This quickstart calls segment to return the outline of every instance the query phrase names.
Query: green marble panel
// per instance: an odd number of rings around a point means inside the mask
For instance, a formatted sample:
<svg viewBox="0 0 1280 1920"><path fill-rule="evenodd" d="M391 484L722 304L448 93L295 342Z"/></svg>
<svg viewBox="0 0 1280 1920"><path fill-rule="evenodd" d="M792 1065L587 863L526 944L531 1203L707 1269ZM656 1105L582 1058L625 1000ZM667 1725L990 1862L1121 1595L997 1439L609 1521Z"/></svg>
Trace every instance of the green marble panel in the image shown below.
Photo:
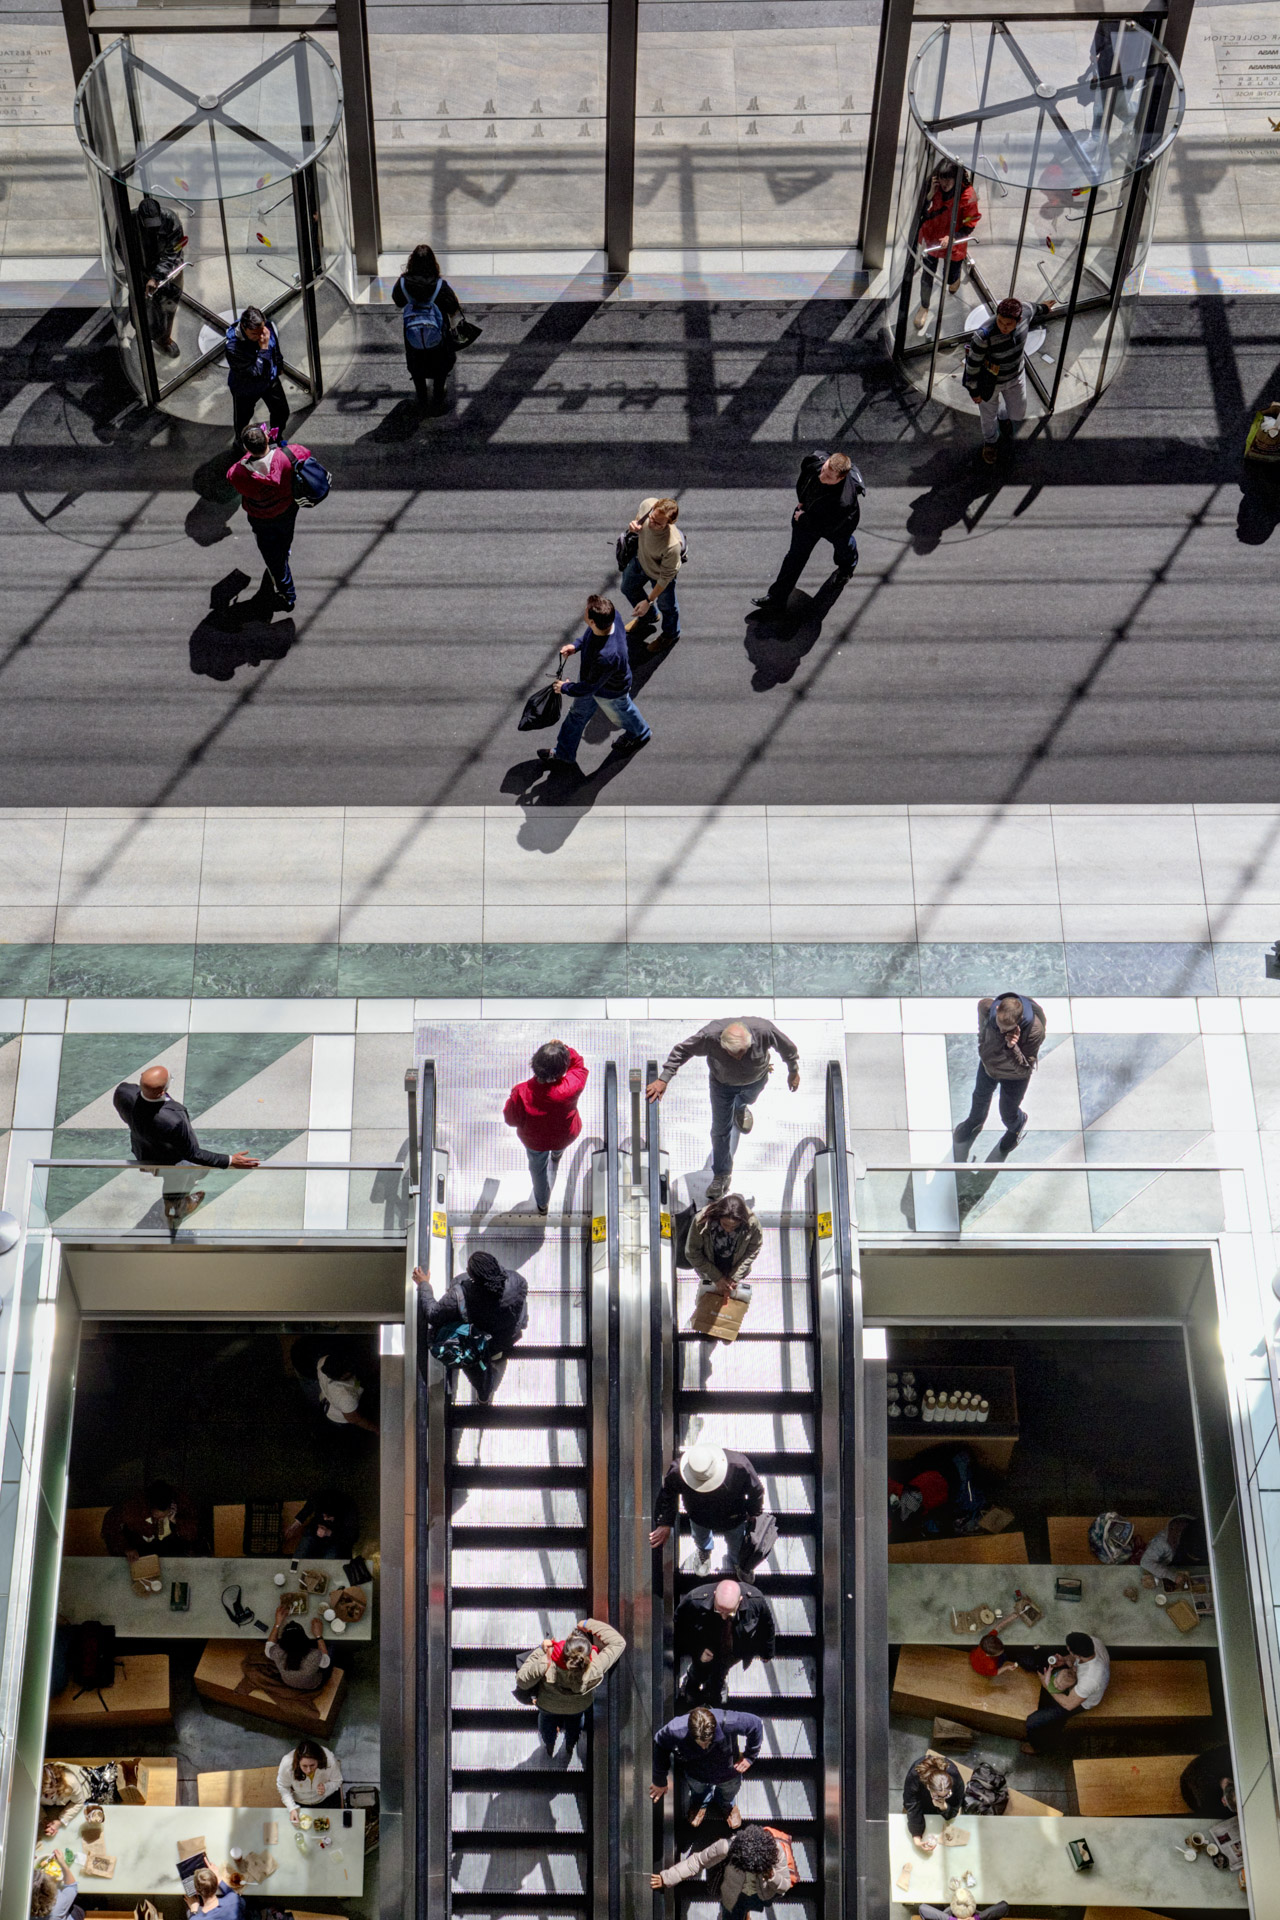
<svg viewBox="0 0 1280 1920"><path fill-rule="evenodd" d="M567 943L548 944L521 942L517 943L486 943L483 949L483 990L485 998L622 996L628 992L627 949L623 944Z"/></svg>
<svg viewBox="0 0 1280 1920"><path fill-rule="evenodd" d="M134 1079L151 1060L185 1036L178 1033L147 1033L67 1034L63 1041L55 1121L57 1127L102 1096L111 1092L120 1081Z"/></svg>
<svg viewBox="0 0 1280 1920"><path fill-rule="evenodd" d="M1133 996L1152 997L1213 996L1217 991L1213 951L1207 942L1118 942L1068 943L1065 950L1071 995L1083 997ZM1263 971L1259 963L1259 980Z"/></svg>
<svg viewBox="0 0 1280 1920"><path fill-rule="evenodd" d="M311 1037L290 1033L193 1033L188 1042L183 1101L193 1117L201 1115L258 1074L298 1047L311 1048Z"/></svg>
<svg viewBox="0 0 1280 1920"><path fill-rule="evenodd" d="M773 950L774 993L781 997L885 997L920 995L919 950L914 943L814 943L778 943Z"/></svg>
<svg viewBox="0 0 1280 1920"><path fill-rule="evenodd" d="M924 943L919 947L920 991L925 996L956 997L970 994L979 997L1005 991L1017 991L1038 997L1067 995L1068 988L1063 946L1059 943L937 943Z"/></svg>
<svg viewBox="0 0 1280 1920"><path fill-rule="evenodd" d="M7 943L0 946L0 997L43 997L47 995L52 948L47 944Z"/></svg>
<svg viewBox="0 0 1280 1920"><path fill-rule="evenodd" d="M338 988L339 994L369 997L480 997L483 990L483 952L479 943L349 943L339 947Z"/></svg>
<svg viewBox="0 0 1280 1920"><path fill-rule="evenodd" d="M337 995L339 947L336 943L290 944L231 944L209 943L196 946L193 988L193 997L268 998L319 998Z"/></svg>
<svg viewBox="0 0 1280 1920"><path fill-rule="evenodd" d="M776 950L767 943L633 943L628 949L628 992L634 996L673 997L701 997L711 994L735 993L752 996L768 996L773 994L773 957Z"/></svg>
<svg viewBox="0 0 1280 1920"><path fill-rule="evenodd" d="M53 946L48 989L51 995L71 997L189 997L192 991L195 948L189 944L67 944Z"/></svg>
<svg viewBox="0 0 1280 1920"><path fill-rule="evenodd" d="M94 1129L57 1126L50 1158L130 1160L128 1131L123 1127ZM60 1217L114 1179L117 1173L109 1169L54 1169L45 1173L45 1210L52 1220ZM68 1041L75 1038L96 1038L100 1036L67 1036ZM120 1039L126 1036L101 1036Z"/></svg>

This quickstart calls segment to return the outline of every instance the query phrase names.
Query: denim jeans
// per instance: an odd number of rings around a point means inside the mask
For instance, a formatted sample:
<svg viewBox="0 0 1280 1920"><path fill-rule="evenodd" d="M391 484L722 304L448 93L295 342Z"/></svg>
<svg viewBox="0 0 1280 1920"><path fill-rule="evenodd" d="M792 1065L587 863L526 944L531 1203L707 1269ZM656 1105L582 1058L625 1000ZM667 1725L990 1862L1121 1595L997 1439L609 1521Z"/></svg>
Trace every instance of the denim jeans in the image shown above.
<svg viewBox="0 0 1280 1920"><path fill-rule="evenodd" d="M295 605L296 591L289 564L290 551L299 509L296 504L287 507L283 514L271 519L249 518L259 551L278 593L290 609Z"/></svg>
<svg viewBox="0 0 1280 1920"><path fill-rule="evenodd" d="M1029 1078L995 1080L980 1062L977 1071L970 1111L962 1125L975 1136L983 1127L995 1093L999 1092L999 1112L1006 1131L1014 1132L1018 1125L1022 1098L1029 1084Z"/></svg>
<svg viewBox="0 0 1280 1920"><path fill-rule="evenodd" d="M577 748L595 707L617 722L629 737L638 740L648 740L651 730L629 695L601 696L585 695L571 698L568 712L563 719L557 738L554 753L556 760L576 763Z"/></svg>
<svg viewBox="0 0 1280 1920"><path fill-rule="evenodd" d="M708 1081L712 1112L711 1135L713 1151L713 1175L731 1174L733 1163L731 1140L735 1109L740 1105L752 1105L767 1085L767 1076L748 1086L730 1086L711 1076Z"/></svg>
<svg viewBox="0 0 1280 1920"><path fill-rule="evenodd" d="M836 568L851 573L856 569L858 558L857 543L852 533L834 535L821 529L806 515L792 523L790 546L774 582L768 590L767 599L780 605L785 605L815 547L822 540L830 540Z"/></svg>
<svg viewBox="0 0 1280 1920"><path fill-rule="evenodd" d="M585 1712L572 1714L553 1713L539 1707L537 1716L539 1735L549 1753L554 1749L558 1735L562 1729L566 1740L565 1753L571 1757L578 1742L584 1724Z"/></svg>
<svg viewBox="0 0 1280 1920"><path fill-rule="evenodd" d="M673 639L680 637L680 621L675 578L658 597L655 606L661 617L661 632L664 638ZM633 607L646 596L649 582L638 558L632 558L621 576L621 591Z"/></svg>
<svg viewBox="0 0 1280 1920"><path fill-rule="evenodd" d="M689 1798L690 1813L700 1805L709 1807L714 1803L722 1811L727 1813L737 1798L741 1788L743 1776L734 1771L726 1781L715 1783L703 1782L687 1772L685 1777Z"/></svg>
<svg viewBox="0 0 1280 1920"><path fill-rule="evenodd" d="M724 1533L727 1560L736 1564L749 1522L745 1521ZM690 1521L690 1530L695 1545L702 1554L710 1554L715 1540L713 1530Z"/></svg>
<svg viewBox="0 0 1280 1920"><path fill-rule="evenodd" d="M557 1175L562 1151L525 1149L531 1176L535 1201L544 1212L549 1206L551 1190Z"/></svg>

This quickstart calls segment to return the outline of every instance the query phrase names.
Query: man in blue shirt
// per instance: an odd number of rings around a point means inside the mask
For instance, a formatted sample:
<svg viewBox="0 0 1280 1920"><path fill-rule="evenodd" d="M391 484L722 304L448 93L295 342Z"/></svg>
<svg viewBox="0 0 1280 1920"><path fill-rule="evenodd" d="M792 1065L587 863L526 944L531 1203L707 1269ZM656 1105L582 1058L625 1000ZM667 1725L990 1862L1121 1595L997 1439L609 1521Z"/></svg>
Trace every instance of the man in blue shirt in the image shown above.
<svg viewBox="0 0 1280 1920"><path fill-rule="evenodd" d="M651 730L631 698L632 678L625 626L612 601L600 595L591 595L586 604L584 632L577 642L567 644L560 649L561 658L581 652L581 678L575 682L556 680L556 689L571 701L570 708L561 725L554 750L539 748L538 756L545 764L577 767L577 747L595 706L622 727L627 738L614 749L623 755L637 751L651 739Z"/></svg>
<svg viewBox="0 0 1280 1920"><path fill-rule="evenodd" d="M653 1744L653 1781L650 1799L658 1802L669 1789L668 1765L673 1760L684 1769L690 1797L690 1825L699 1827L713 1801L726 1816L730 1829L742 1826L742 1815L734 1805L741 1785L741 1777L760 1754L764 1728L761 1720L755 1715L725 1708L698 1706L689 1713L672 1719L655 1732ZM738 1757L736 1739L745 1739L745 1755Z"/></svg>
<svg viewBox="0 0 1280 1920"><path fill-rule="evenodd" d="M228 385L233 401L233 438L239 452L243 430L252 420L259 399L265 401L270 422L283 440L289 416L289 404L281 380L281 357L277 331L259 308L249 306L225 333L225 346L228 369Z"/></svg>

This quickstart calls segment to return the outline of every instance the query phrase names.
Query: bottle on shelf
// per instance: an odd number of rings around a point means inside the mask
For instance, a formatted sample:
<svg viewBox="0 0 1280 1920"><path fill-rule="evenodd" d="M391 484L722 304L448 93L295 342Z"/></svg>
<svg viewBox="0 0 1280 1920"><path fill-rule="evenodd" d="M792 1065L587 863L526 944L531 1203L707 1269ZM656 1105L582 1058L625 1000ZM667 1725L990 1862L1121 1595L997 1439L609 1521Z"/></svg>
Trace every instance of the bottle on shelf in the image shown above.
<svg viewBox="0 0 1280 1920"><path fill-rule="evenodd" d="M937 1417L935 1397L933 1389L927 1389L925 1394L920 1416L925 1423L933 1423Z"/></svg>
<svg viewBox="0 0 1280 1920"><path fill-rule="evenodd" d="M979 1423L985 1423L989 1418L989 1402L984 1398L979 1401L976 1414L976 1418Z"/></svg>

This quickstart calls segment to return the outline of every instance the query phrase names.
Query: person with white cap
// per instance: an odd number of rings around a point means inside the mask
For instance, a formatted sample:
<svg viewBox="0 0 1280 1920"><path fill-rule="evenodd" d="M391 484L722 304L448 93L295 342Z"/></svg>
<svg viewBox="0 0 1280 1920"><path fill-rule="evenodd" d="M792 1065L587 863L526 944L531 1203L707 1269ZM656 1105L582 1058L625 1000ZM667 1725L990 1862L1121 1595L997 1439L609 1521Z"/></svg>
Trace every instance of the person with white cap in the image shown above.
<svg viewBox="0 0 1280 1920"><path fill-rule="evenodd" d="M747 1456L711 1443L687 1446L678 1461L669 1466L655 1503L650 1545L656 1549L665 1543L677 1518L679 1504L683 1502L698 1555L692 1570L702 1575L711 1571L711 1553L714 1534L723 1534L726 1547L726 1573L735 1570L749 1523L764 1510L764 1486Z"/></svg>

